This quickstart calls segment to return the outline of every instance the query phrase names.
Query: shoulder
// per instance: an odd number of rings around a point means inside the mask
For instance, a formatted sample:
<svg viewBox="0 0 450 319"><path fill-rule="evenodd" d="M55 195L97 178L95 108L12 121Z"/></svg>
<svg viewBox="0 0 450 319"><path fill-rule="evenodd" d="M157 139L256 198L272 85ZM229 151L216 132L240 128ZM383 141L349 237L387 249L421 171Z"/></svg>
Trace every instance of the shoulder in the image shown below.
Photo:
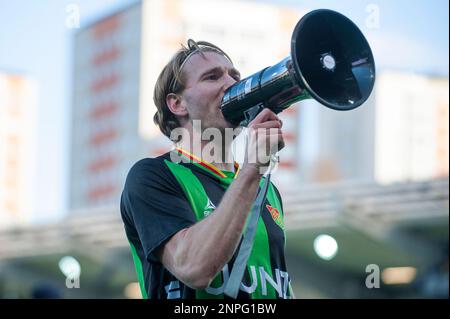
<svg viewBox="0 0 450 319"><path fill-rule="evenodd" d="M168 153L165 154L158 157L150 158L145 158L140 160L133 164L128 173L127 178L138 178L139 176L151 174L158 174L163 173L167 170L167 166L164 161L169 158Z"/></svg>
<svg viewBox="0 0 450 319"><path fill-rule="evenodd" d="M170 158L169 153L166 153L162 155L157 157L151 158L144 158L136 162L131 168L129 174L134 174L140 172L159 170L163 169L165 165L165 160Z"/></svg>
<svg viewBox="0 0 450 319"><path fill-rule="evenodd" d="M131 167L127 175L125 183L125 187L127 188L139 185L147 186L155 184L163 183L171 181L173 177L170 172L165 162L169 157L168 153L154 158L145 158L138 161Z"/></svg>

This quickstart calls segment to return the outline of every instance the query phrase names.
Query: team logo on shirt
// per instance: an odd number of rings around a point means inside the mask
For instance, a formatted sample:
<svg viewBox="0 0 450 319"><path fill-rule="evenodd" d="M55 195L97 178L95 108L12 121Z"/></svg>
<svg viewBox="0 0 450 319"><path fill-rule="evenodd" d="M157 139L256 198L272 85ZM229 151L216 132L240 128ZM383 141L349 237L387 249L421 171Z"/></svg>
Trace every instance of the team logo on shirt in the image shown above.
<svg viewBox="0 0 450 319"><path fill-rule="evenodd" d="M216 208L216 207L208 197L208 200L203 212L204 216L205 217L209 216Z"/></svg>
<svg viewBox="0 0 450 319"><path fill-rule="evenodd" d="M277 225L283 229L284 229L284 225L281 214L280 213L277 209L269 205L266 205L266 206L270 213L273 219Z"/></svg>

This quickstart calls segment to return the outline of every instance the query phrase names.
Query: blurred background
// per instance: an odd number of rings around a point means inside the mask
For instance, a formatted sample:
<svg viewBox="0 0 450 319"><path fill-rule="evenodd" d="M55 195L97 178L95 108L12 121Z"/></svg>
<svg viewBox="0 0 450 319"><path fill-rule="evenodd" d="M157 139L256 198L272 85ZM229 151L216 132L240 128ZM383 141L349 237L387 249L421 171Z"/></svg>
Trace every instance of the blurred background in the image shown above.
<svg viewBox="0 0 450 319"><path fill-rule="evenodd" d="M336 10L350 18L364 33L373 51L377 68L376 86L369 100L362 106L350 112L332 111L311 100L299 102L281 114L287 145L280 155L281 163L273 179L282 193L287 231L287 262L296 298L448 298L449 189L448 184L449 160L449 30L448 1L352 1L148 0L11 1L0 0L0 201L0 298L141 298L139 286L119 210L120 193L128 170L140 158L164 154L171 146L154 125L152 95L155 80L163 66L187 38L213 42L228 52L244 77L278 62L290 54L290 38L296 22L311 9L326 8Z"/></svg>

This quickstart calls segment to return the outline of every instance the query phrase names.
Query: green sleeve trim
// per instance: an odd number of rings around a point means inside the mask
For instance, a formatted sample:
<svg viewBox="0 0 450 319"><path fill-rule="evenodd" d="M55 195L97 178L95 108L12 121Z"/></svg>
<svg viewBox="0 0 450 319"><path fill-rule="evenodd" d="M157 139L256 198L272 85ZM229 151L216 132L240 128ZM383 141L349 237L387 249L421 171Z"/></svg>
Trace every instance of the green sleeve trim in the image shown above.
<svg viewBox="0 0 450 319"><path fill-rule="evenodd" d="M139 284L141 292L143 299L148 299L148 297L147 292L145 288L145 284L143 272L142 263L133 244L129 241L130 247L131 247L132 255L135 266Z"/></svg>

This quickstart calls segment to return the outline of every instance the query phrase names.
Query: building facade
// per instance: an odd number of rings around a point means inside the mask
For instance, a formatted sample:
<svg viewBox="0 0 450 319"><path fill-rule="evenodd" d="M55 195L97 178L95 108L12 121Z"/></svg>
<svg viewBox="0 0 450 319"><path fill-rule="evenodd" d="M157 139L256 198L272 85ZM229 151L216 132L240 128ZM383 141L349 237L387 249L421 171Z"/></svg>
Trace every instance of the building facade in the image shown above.
<svg viewBox="0 0 450 319"><path fill-rule="evenodd" d="M35 136L37 87L31 79L21 75L6 73L0 73L0 188L0 229L30 222L32 217L33 199L33 186L35 167L35 150L36 143Z"/></svg>

